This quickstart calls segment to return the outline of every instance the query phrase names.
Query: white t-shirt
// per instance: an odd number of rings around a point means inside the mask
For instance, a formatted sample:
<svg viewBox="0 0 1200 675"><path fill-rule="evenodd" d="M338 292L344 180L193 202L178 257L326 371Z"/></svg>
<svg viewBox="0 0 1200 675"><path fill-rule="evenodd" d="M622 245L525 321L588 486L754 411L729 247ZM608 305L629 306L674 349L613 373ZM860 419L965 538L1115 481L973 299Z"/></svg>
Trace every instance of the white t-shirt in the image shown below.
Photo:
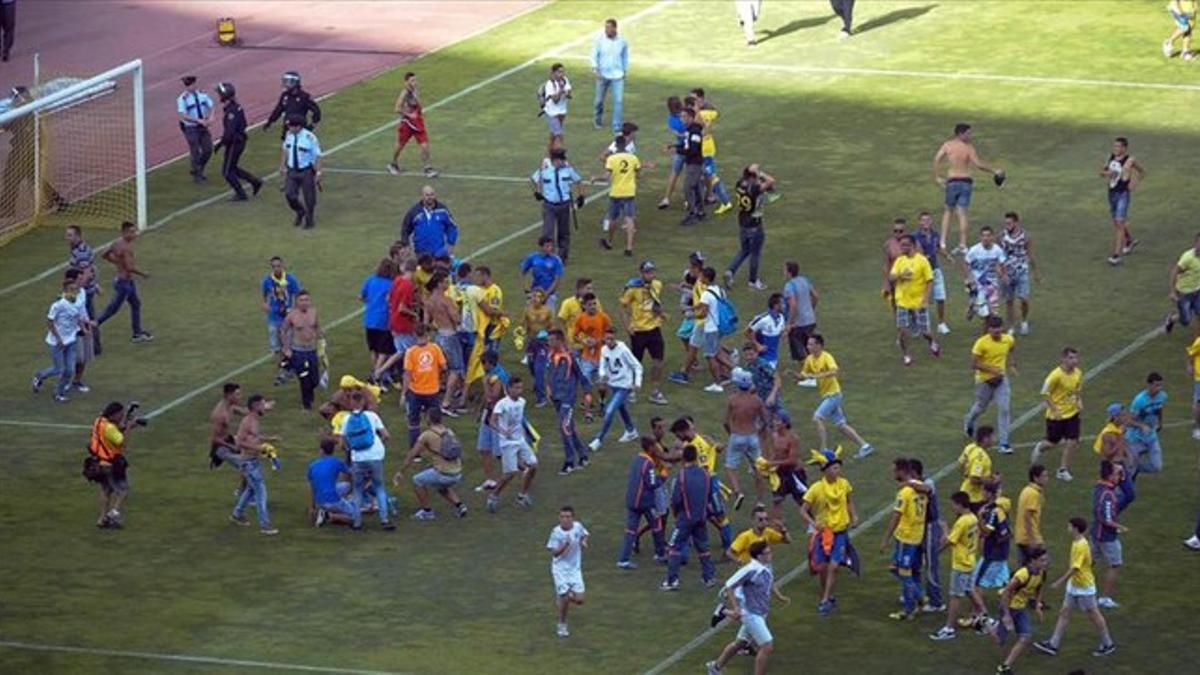
<svg viewBox="0 0 1200 675"><path fill-rule="evenodd" d="M547 80L543 86L543 91L545 98L543 109L544 113L548 116L565 115L568 111L568 99L565 94L572 92L572 88L569 79L564 77L564 80L561 86L553 79ZM552 97L562 92L562 97L558 102L554 101Z"/></svg>
<svg viewBox="0 0 1200 675"><path fill-rule="evenodd" d="M63 345L69 345L75 343L81 322L87 316L85 307L82 302L83 292L80 292L75 302L71 302L62 297L55 301L50 307L47 314L47 319L52 321ZM47 330L45 341L47 345L56 346L59 342L51 331Z"/></svg>
<svg viewBox="0 0 1200 675"><path fill-rule="evenodd" d="M571 530L565 531L558 524L553 528L549 536L546 546L552 553L551 571L555 574L580 574L582 565L582 549L581 542L583 538L588 536L588 532L581 522L575 521ZM553 557L553 552L558 550L566 542L570 542L562 556Z"/></svg>
<svg viewBox="0 0 1200 675"><path fill-rule="evenodd" d="M386 449L380 432L386 432L386 429L381 419L377 413L367 410L364 413L374 429L375 435L374 442L370 449L362 451L351 451L351 462L379 461L383 461L386 453ZM344 425L348 419L348 415L342 423Z"/></svg>
<svg viewBox="0 0 1200 675"><path fill-rule="evenodd" d="M525 400L522 396L514 400L509 396L505 396L495 403L490 415L495 425L500 431L502 441L514 442L523 440L523 429Z"/></svg>
<svg viewBox="0 0 1200 675"><path fill-rule="evenodd" d="M707 312L704 329L704 333L715 333L719 331L719 302L718 298L725 298L724 290L715 284L709 286L703 295L702 300L707 307Z"/></svg>
<svg viewBox="0 0 1200 675"><path fill-rule="evenodd" d="M998 282L999 268L1008 258L1000 245L995 244L989 249L984 247L980 242L969 248L966 254L965 260L976 282L985 285L994 285Z"/></svg>

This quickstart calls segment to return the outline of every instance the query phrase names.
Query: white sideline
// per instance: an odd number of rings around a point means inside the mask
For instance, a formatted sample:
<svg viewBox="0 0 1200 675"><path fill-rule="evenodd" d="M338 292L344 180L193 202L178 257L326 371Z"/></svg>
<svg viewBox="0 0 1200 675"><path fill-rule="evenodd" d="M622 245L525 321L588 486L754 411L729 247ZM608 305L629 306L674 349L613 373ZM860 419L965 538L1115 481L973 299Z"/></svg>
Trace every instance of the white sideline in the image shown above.
<svg viewBox="0 0 1200 675"><path fill-rule="evenodd" d="M585 42L593 36L594 32L590 32L548 51L466 87L426 106L425 110L434 110L457 100L480 89ZM146 232L157 230L176 218L227 198L231 192L227 190L198 201L170 213L146 227ZM20 289L59 273L66 268L66 263L60 263L33 276L0 289L0 297L6 296ZM395 121L389 121L370 130L329 148L323 155L330 155L395 126ZM676 0L660 0L654 4L621 20L625 26L664 9ZM98 254L116 242L116 237L95 248ZM260 177L266 182L278 176L278 170ZM490 27L495 29L501 22ZM473 34L462 38L468 40Z"/></svg>
<svg viewBox="0 0 1200 675"><path fill-rule="evenodd" d="M529 177L488 175L480 174L462 174L441 172L436 179L452 179L512 183L529 183ZM322 169L323 173L380 176L395 176L390 171L382 169L371 169L347 167L326 167ZM417 171L403 171L397 177L424 177L424 173Z"/></svg>
<svg viewBox="0 0 1200 675"><path fill-rule="evenodd" d="M1160 325L1144 333L1085 372L1083 376L1084 382L1089 381L1106 371L1165 331ZM720 631L726 624L723 622L698 634L670 655L646 671L643 675L658 675L674 665ZM890 501L888 505L873 513L849 532L851 538L873 527L891 513ZM1036 417L1044 408L1044 403L1039 402L1010 423L1010 430L1015 430ZM781 586L790 583L807 570L807 562L794 567L779 578L778 582ZM928 477L936 482L955 470L958 462L952 462L943 466Z"/></svg>
<svg viewBox="0 0 1200 675"><path fill-rule="evenodd" d="M42 644L0 639L0 647L17 650L74 654L121 658L190 663L232 667L253 668L323 673L334 673L344 675L401 675L397 672L331 667L325 667L279 662L237 659L184 654L163 653L93 648L48 644Z"/></svg>
<svg viewBox="0 0 1200 675"><path fill-rule="evenodd" d="M836 76L847 75L882 77L897 77L950 80L970 80L1013 83L1092 87L1105 87L1189 91L1200 91L1200 85L1077 78L1038 76L1024 76L963 72L903 70L845 67L833 67L762 63L705 62L703 68L709 70L757 71ZM695 64L662 59L638 59L638 63L663 68L696 68ZM587 61L588 57L577 55L563 57L575 61Z"/></svg>

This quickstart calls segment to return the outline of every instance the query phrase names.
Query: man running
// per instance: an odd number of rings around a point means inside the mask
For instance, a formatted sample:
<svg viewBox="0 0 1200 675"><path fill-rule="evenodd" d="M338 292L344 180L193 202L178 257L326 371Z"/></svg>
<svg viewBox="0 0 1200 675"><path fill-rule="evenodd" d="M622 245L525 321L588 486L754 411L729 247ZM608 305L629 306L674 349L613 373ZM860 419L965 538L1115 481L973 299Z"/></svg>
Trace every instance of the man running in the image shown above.
<svg viewBox="0 0 1200 675"><path fill-rule="evenodd" d="M530 508L533 503L528 491L537 472L538 461L526 438L525 425L525 400L522 396L523 384L520 377L512 376L507 387L507 395L496 403L491 412L491 424L500 448L501 466L501 478L486 500L486 509L493 513L497 510L502 491L521 472L522 478L515 504Z"/></svg>
<svg viewBox="0 0 1200 675"><path fill-rule="evenodd" d="M1171 332L1176 322L1186 326L1191 325L1192 319L1200 315L1200 233L1194 237L1193 245L1182 253L1171 271L1169 282L1170 291L1168 297L1175 306L1174 311L1168 315L1164 323L1165 332ZM1200 320L1192 328L1193 337L1200 335Z"/></svg>
<svg viewBox="0 0 1200 675"><path fill-rule="evenodd" d="M1117 265L1121 263L1124 255L1131 253L1139 242L1131 236L1127 221L1132 193L1146 176L1145 168L1128 152L1128 138L1118 137L1114 139L1111 153L1099 172L1100 176L1108 181L1108 201L1114 229L1113 253L1107 259L1110 265Z"/></svg>
<svg viewBox="0 0 1200 675"><path fill-rule="evenodd" d="M761 675L765 673L769 657L773 653L774 641L766 622L772 593L786 606L791 600L782 594L774 580L771 547L765 542L757 542L750 547L751 561L738 570L726 583L723 590L727 604L726 615L741 623L735 640L725 646L717 660L708 662L706 666L708 675L720 675L722 667L740 652L753 647L755 651L754 674Z"/></svg>
<svg viewBox="0 0 1200 675"><path fill-rule="evenodd" d="M764 483L761 476L754 468L762 453L760 434L767 424L769 414L765 404L754 391L753 378L749 372L739 368L734 370L732 379L737 390L727 398L724 426L729 435L724 462L726 476L734 492L734 510L739 510L745 498L737 473L744 461L753 474L758 501L762 502L764 498Z"/></svg>
<svg viewBox="0 0 1200 675"><path fill-rule="evenodd" d="M1042 396L1046 404L1046 436L1038 441L1031 453L1031 464L1038 464L1044 451L1065 440L1065 446L1056 478L1065 481L1073 480L1069 468L1071 455L1078 445L1081 431L1082 393L1082 370L1079 366L1079 354L1076 348L1068 346L1063 349L1059 364L1047 375L1042 388Z"/></svg>
<svg viewBox="0 0 1200 675"><path fill-rule="evenodd" d="M1015 338L1003 331L1003 323L999 316L988 316L986 322L986 333L976 340L972 348L972 367L975 382L974 401L964 420L964 434L969 437L975 436L975 423L991 402L996 401L998 418L996 430L998 434L1001 454L1012 454L1009 442L1010 403L1011 389L1007 375L1016 373L1015 357L1010 364L1010 356L1015 344Z"/></svg>
<svg viewBox="0 0 1200 675"><path fill-rule="evenodd" d="M1025 336L1029 331L1028 317L1029 313L1030 279L1040 283L1040 276L1034 253L1033 243L1015 211L1005 213L1004 231L1001 236L1000 244L1005 254L1005 282L1003 286L1006 305L1006 315L1010 331L1016 326L1019 333ZM1020 301L1021 317L1018 325L1014 311L1016 300Z"/></svg>
<svg viewBox="0 0 1200 675"><path fill-rule="evenodd" d="M576 521L574 508L568 505L561 508L559 512L559 523L551 532L546 545L552 556L551 569L556 595L557 636L565 638L570 635L566 619L570 604L581 605L585 603L585 586L582 575L582 551L588 547L589 532L581 522Z"/></svg>
<svg viewBox="0 0 1200 675"><path fill-rule="evenodd" d="M404 77L405 87L398 97L393 111L400 116L397 128L397 138L391 162L386 166L390 174L397 175L401 172L398 163L401 152L411 139L415 139L419 145L424 175L429 178L436 177L439 173L431 164L428 136L423 115L423 110L418 93L417 76L414 72L407 72Z"/></svg>
<svg viewBox="0 0 1200 675"><path fill-rule="evenodd" d="M945 190L944 208L941 226L942 247L945 249L952 209L957 216L959 233L958 247L953 250L955 254L967 251L967 233L969 229L968 214L973 189L972 168L992 174L997 184L1002 184L1005 176L1003 169L992 167L980 158L973 143L971 124L959 123L954 127L954 137L944 142L934 156L932 168L934 181ZM941 176L941 166L944 161L949 165L946 177Z"/></svg>
<svg viewBox="0 0 1200 675"><path fill-rule="evenodd" d="M662 300L663 283L656 278L656 266L652 260L646 259L639 266L639 276L629 280L621 296L619 317L624 328L630 334L630 347L634 358L640 364L648 351L651 360L650 371L650 382L652 389L649 399L650 403L666 406L667 400L661 390L665 344L661 328L665 317Z"/></svg>
<svg viewBox="0 0 1200 675"><path fill-rule="evenodd" d="M826 616L836 608L836 601L833 594L838 568L843 565L849 565L852 553L848 531L858 525L858 516L851 494L853 490L851 483L841 475L842 461L835 451L822 450L815 459L821 466L822 479L814 483L805 494L801 514L813 533L810 543L810 566L819 574L821 598L817 610L820 615Z"/></svg>
<svg viewBox="0 0 1200 675"><path fill-rule="evenodd" d="M141 301L134 277L140 277L145 281L151 277L137 266L133 246L139 235L137 227L134 223L125 220L121 227L121 236L102 255L103 259L113 264L117 270L113 280L114 296L96 321L98 327L118 312L123 304L127 302L130 306L132 330L132 342L136 344L153 340L153 335L148 331L144 330L141 324Z"/></svg>
<svg viewBox="0 0 1200 675"><path fill-rule="evenodd" d="M808 354L803 363L800 373L801 377L815 379L821 400L813 414L813 421L818 433L821 451L829 450L826 422L833 424L848 438L855 442L859 448L854 458L861 459L870 455L874 450L873 446L862 438L854 428L849 425L843 408L843 395L838 378L840 371L837 363L832 354L824 350L825 342L822 335L814 333L809 336L807 348Z"/></svg>
<svg viewBox="0 0 1200 675"><path fill-rule="evenodd" d="M935 357L940 356L940 346L930 330L928 306L933 285L933 270L925 256L916 251L916 240L912 235L904 234L900 241L901 254L892 264L888 277L894 288L893 295L898 341L904 365L909 367L914 362L907 347L910 336L919 335L928 341L931 354Z"/></svg>

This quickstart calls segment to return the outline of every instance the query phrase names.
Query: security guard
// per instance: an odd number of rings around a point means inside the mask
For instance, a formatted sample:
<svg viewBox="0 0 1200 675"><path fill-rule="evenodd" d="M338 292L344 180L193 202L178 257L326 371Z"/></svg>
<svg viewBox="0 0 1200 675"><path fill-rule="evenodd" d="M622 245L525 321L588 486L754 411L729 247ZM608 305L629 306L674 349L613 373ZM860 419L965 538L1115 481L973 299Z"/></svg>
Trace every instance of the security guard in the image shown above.
<svg viewBox="0 0 1200 675"><path fill-rule="evenodd" d="M287 118L287 128L282 145L280 173L286 175L285 194L288 205L296 213L293 225L310 229L314 227L314 215L317 198L316 189L320 181L321 151L318 139L312 131L304 128L305 118L301 115L294 115ZM298 196L303 191L304 203L302 204Z"/></svg>
<svg viewBox="0 0 1200 675"><path fill-rule="evenodd" d="M282 117L287 123L295 116L299 116L305 129L314 130L321 119L321 111L318 105L309 94L301 88L301 78L299 73L295 71L288 71L283 74L281 80L282 92L275 107L262 128L266 132L271 125ZM311 121L307 116L311 113ZM286 127L282 135L287 133Z"/></svg>
<svg viewBox="0 0 1200 675"><path fill-rule="evenodd" d="M241 184L242 179L249 182L256 196L262 187L262 180L238 166L247 141L246 129L247 125L244 111L236 99L236 91L234 85L228 82L220 82L215 89L220 100L224 104L223 113L223 129L222 136L217 145L224 146L225 151L222 169L222 174L235 193L229 201L246 201L248 198Z"/></svg>
<svg viewBox="0 0 1200 675"><path fill-rule="evenodd" d="M544 161L540 168L531 175L535 199L542 202L542 215L543 219L542 236L556 240L558 254L564 264L568 261L571 234L572 204L573 199L575 208L582 207L584 200L581 176L567 161L566 148L556 148L551 151L550 161Z"/></svg>
<svg viewBox="0 0 1200 675"><path fill-rule="evenodd" d="M198 91L195 85L197 78L190 75L182 78L185 91L177 98L177 111L180 128L188 144L191 158L191 174L195 183L201 183L205 181L204 169L212 154L213 146L211 135L208 126L212 119L213 101L206 93Z"/></svg>

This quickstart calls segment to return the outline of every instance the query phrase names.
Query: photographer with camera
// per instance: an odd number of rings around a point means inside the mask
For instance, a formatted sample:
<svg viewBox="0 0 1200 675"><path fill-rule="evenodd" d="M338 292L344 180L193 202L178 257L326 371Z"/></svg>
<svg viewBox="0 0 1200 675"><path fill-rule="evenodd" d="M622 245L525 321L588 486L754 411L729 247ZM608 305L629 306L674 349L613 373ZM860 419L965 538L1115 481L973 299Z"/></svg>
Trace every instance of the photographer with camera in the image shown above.
<svg viewBox="0 0 1200 675"><path fill-rule="evenodd" d="M127 477L128 463L124 456L127 437L134 426L146 426L146 420L137 416L138 404L132 401L127 409L121 402L109 402L93 425L88 450L89 454L84 464L84 477L99 485L100 517L96 526L101 529L121 529L121 508L128 494L129 487Z"/></svg>

